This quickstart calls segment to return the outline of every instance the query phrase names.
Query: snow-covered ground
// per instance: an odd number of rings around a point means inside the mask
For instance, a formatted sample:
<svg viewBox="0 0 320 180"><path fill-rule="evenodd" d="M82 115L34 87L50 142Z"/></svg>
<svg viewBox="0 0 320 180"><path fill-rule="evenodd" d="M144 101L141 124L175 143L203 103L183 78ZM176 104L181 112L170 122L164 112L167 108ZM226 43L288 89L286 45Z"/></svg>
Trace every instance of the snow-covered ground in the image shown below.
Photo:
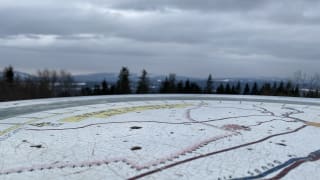
<svg viewBox="0 0 320 180"><path fill-rule="evenodd" d="M44 111L25 113L0 119L0 179L127 179L270 179L274 178L291 179L320 179L320 101L315 99L267 97L234 96L176 95L150 96L124 96L112 97L108 96L52 99L47 100L23 101L0 103L0 109L13 111L37 105L45 105L55 103L66 104L72 102L92 101L92 103L77 106L73 104L69 107L48 109Z"/></svg>
<svg viewBox="0 0 320 180"><path fill-rule="evenodd" d="M14 101L6 102L0 102L0 109L15 107L20 107L34 105L43 105L57 103L64 103L75 102L101 100L121 101L128 100L140 100L146 98L157 99L161 98L168 99L182 98L189 99L203 99L203 98L215 100L221 100L219 99L228 100L237 100L248 101L252 100L259 101L284 101L298 103L314 103L320 105L319 99L315 98L303 98L291 97L269 96L262 96L234 95L200 95L202 94L180 95L174 94L170 95L158 94L156 95L152 94L147 95L122 95L116 96L118 95L106 96L90 96L78 97L56 98L45 99L29 100Z"/></svg>

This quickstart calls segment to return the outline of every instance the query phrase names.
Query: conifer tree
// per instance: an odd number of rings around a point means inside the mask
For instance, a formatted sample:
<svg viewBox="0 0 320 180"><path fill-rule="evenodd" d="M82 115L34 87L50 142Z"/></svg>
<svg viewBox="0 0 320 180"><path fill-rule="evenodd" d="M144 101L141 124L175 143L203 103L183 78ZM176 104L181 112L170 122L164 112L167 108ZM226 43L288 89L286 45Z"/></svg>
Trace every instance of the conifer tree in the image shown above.
<svg viewBox="0 0 320 180"><path fill-rule="evenodd" d="M272 88L272 94L270 95L276 95L277 93L277 82L274 82Z"/></svg>
<svg viewBox="0 0 320 180"><path fill-rule="evenodd" d="M169 81L167 77L166 77L164 81L161 83L160 92L161 93L169 93Z"/></svg>
<svg viewBox="0 0 320 180"><path fill-rule="evenodd" d="M259 93L258 86L256 82L254 82L254 84L252 88L251 93L253 95L258 95Z"/></svg>
<svg viewBox="0 0 320 180"><path fill-rule="evenodd" d="M246 95L250 94L250 88L248 83L247 82L244 89L244 93L242 93Z"/></svg>
<svg viewBox="0 0 320 180"><path fill-rule="evenodd" d="M236 87L233 85L232 84L231 90L231 94L237 94Z"/></svg>
<svg viewBox="0 0 320 180"><path fill-rule="evenodd" d="M236 87L235 88L236 94L241 94L241 84L238 80Z"/></svg>
<svg viewBox="0 0 320 180"><path fill-rule="evenodd" d="M108 87L109 89L107 81L104 79L101 84L101 94L105 95L109 93L109 90Z"/></svg>
<svg viewBox="0 0 320 180"><path fill-rule="evenodd" d="M147 75L148 74L146 70L144 70L143 69L142 74L139 78L138 86L137 89L136 93L139 94L144 94L149 93L149 79Z"/></svg>
<svg viewBox="0 0 320 180"><path fill-rule="evenodd" d="M119 94L129 94L131 93L130 82L129 78L130 74L129 69L126 67L122 67L122 68L119 74L117 84L116 93Z"/></svg>
<svg viewBox="0 0 320 180"><path fill-rule="evenodd" d="M12 66L7 67L5 68L3 73L3 77L5 81L5 82L9 83L13 83L14 79L14 71Z"/></svg>
<svg viewBox="0 0 320 180"><path fill-rule="evenodd" d="M180 93L185 93L184 88L184 84L182 80L180 80L177 84L177 92Z"/></svg>
<svg viewBox="0 0 320 180"><path fill-rule="evenodd" d="M192 82L190 86L190 93L197 94L201 93L202 91L200 87L197 83L193 82Z"/></svg>
<svg viewBox="0 0 320 180"><path fill-rule="evenodd" d="M276 91L276 95L279 96L283 96L284 94L284 85L283 81L281 81Z"/></svg>
<svg viewBox="0 0 320 180"><path fill-rule="evenodd" d="M225 94L231 94L232 91L231 90L230 84L228 82L225 89Z"/></svg>
<svg viewBox="0 0 320 180"><path fill-rule="evenodd" d="M292 96L294 92L293 93L292 85L291 81L288 81L285 87L284 91L284 95L288 96Z"/></svg>
<svg viewBox="0 0 320 180"><path fill-rule="evenodd" d="M300 90L299 85L295 85L297 86L294 88L294 93L293 93L295 97L299 97L300 95Z"/></svg>
<svg viewBox="0 0 320 180"><path fill-rule="evenodd" d="M261 89L261 95L272 95L272 91L271 84L269 83L264 83L264 84Z"/></svg>
<svg viewBox="0 0 320 180"><path fill-rule="evenodd" d="M96 95L100 95L101 93L101 89L99 85L95 85L94 87L93 94Z"/></svg>
<svg viewBox="0 0 320 180"><path fill-rule="evenodd" d="M169 84L169 93L176 93L177 89L176 88L176 75L174 74L169 74L168 80Z"/></svg>
<svg viewBox="0 0 320 180"><path fill-rule="evenodd" d="M190 92L191 86L190 81L188 78L185 82L184 91L186 93L190 93L191 91Z"/></svg>
<svg viewBox="0 0 320 180"><path fill-rule="evenodd" d="M217 91L216 89L217 94L224 94L225 92L224 85L222 84L220 84L217 89Z"/></svg>
<svg viewBox="0 0 320 180"><path fill-rule="evenodd" d="M210 94L212 94L213 85L213 81L211 73L208 77L206 84L206 86L205 93Z"/></svg>

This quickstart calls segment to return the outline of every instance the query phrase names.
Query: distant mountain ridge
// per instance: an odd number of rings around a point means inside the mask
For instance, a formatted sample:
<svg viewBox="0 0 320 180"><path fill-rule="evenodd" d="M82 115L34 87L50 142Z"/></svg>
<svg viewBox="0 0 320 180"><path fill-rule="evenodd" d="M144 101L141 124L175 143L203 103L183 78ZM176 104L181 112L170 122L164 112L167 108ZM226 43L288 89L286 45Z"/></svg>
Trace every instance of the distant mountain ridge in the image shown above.
<svg viewBox="0 0 320 180"><path fill-rule="evenodd" d="M73 75L74 81L83 83L82 82L91 84L100 83L104 80L105 80L110 83L115 83L118 79L118 73L94 73L90 74L87 74ZM244 83L249 83L258 82L258 84L265 82L277 82L290 80L288 78L266 77L253 77L255 78L245 77L234 78L216 77L218 78L213 77L214 83L218 84L233 83L239 82ZM176 78L177 81L184 81L189 80L195 82L197 82L200 86L204 86L205 82L206 82L206 78L202 78L189 76L181 76L177 75ZM151 82L151 84L159 84L168 76L166 75L161 75L149 74L149 78ZM35 76L24 72L16 71L15 72L15 76L20 78L21 79L25 79L35 77ZM139 75L135 73L131 73L130 76L130 80L134 83L138 81L140 75ZM3 72L0 72L0 79L3 75Z"/></svg>
<svg viewBox="0 0 320 180"><path fill-rule="evenodd" d="M94 74L79 75L75 75L73 76L75 80L75 81L82 82L100 82L104 80L108 81L109 82L116 82L118 78L118 74L116 73L92 73ZM149 77L151 81L165 80L164 79L168 76L164 75L157 75L149 74ZM177 74L176 79L179 80L183 80L183 81L188 79L192 81L196 81L203 80L202 78L189 77L183 76L178 76ZM129 75L131 76L130 77L131 81L138 81L140 75L133 73Z"/></svg>
<svg viewBox="0 0 320 180"><path fill-rule="evenodd" d="M73 76L74 80L78 82L100 82L104 80L108 81L109 82L115 82L118 77L118 74L114 73L94 73L92 74L75 75Z"/></svg>
<svg viewBox="0 0 320 180"><path fill-rule="evenodd" d="M24 72L16 71L14 71L14 77L17 77L23 80L24 79L30 78L35 76ZM1 70L0 72L0 78L4 77L3 76L3 72Z"/></svg>
<svg viewBox="0 0 320 180"><path fill-rule="evenodd" d="M90 74L76 75L73 76L75 80L75 81L86 82L100 82L104 80L104 79L109 82L116 82L118 78L118 74L116 73L94 73ZM267 77L254 77L256 78L244 77L235 78L231 77L229 78L223 77L219 77L217 78L213 77L214 81L219 82L231 82L238 81L243 82L243 81L247 82L254 81L284 81L288 80L287 78ZM180 80L184 81L188 79L191 81L203 81L207 79L205 78L196 77L188 76L181 76L177 75L176 78L178 81ZM156 80L163 80L168 76L166 75L159 75L149 74L149 77L151 81ZM130 74L130 80L136 81L139 79L139 75L134 73Z"/></svg>

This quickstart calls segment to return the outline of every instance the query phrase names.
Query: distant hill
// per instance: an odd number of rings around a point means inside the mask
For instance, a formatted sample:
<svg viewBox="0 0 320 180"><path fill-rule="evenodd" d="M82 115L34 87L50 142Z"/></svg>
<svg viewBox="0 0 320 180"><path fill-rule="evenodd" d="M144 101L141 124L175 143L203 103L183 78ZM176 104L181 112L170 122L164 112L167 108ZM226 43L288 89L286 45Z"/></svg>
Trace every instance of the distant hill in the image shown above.
<svg viewBox="0 0 320 180"><path fill-rule="evenodd" d="M93 73L95 74L79 75L75 75L73 79L77 82L86 83L87 86L93 86L100 83L104 80L105 80L109 83L113 84L117 82L118 78L118 73ZM168 76L164 75L159 75L149 74L150 83L150 87L152 90L156 91L160 88L162 81ZM188 79L191 81L196 82L201 86L204 86L205 82L205 79L199 78L190 77L182 76L176 76L176 80L179 81L181 80L184 81ZM133 73L131 74L130 75L131 85L134 89L137 85L137 83L140 75Z"/></svg>
<svg viewBox="0 0 320 180"><path fill-rule="evenodd" d="M74 77L75 81L82 82L100 82L104 80L104 79L109 82L113 83L117 81L118 77L118 74L116 73L95 73L93 74L79 75L75 75ZM168 76L164 75L156 75L150 74L149 77L151 81L159 81L163 80ZM192 81L197 81L202 80L204 79L191 77L181 76L176 76L176 79L179 80L183 80L183 81L188 79ZM130 76L131 81L135 82L138 81L139 77L139 75L132 73Z"/></svg>
<svg viewBox="0 0 320 180"><path fill-rule="evenodd" d="M16 71L14 73L15 78L16 77L18 77L23 80L24 79L30 78L31 77L35 77L32 75L27 73ZM3 72L0 71L0 78L4 77L3 76Z"/></svg>
<svg viewBox="0 0 320 180"><path fill-rule="evenodd" d="M95 82L97 83L102 81L105 79L107 82L114 83L116 82L118 78L118 74L116 73L93 73L95 74L77 75L74 76L74 80L78 82L91 82L91 83ZM213 77L215 83L235 83L239 82L244 83L251 83L256 82L260 83L267 82L275 82L286 81L289 79L272 77L272 78L268 77L246 78L227 78L221 77L217 78ZM185 81L189 79L191 81L198 82L196 83L202 84L206 82L206 78L191 77L185 76L178 76L177 74L176 79L177 81L181 81L179 80ZM159 75L149 74L150 81L153 83L160 82L164 80L167 76L168 75ZM132 82L137 82L139 79L139 75L135 74L130 74L130 78Z"/></svg>
<svg viewBox="0 0 320 180"><path fill-rule="evenodd" d="M236 78L214 77L214 86L216 87L220 84L235 84L239 82L243 84L247 83L252 84L255 82L257 82L259 86L265 82L275 82L286 81L290 80L285 78L269 77L258 77L252 78L248 77ZM93 86L100 83L104 80L111 84L115 83L118 79L118 73L95 73L91 74L75 75L73 77L76 82L80 83L84 83L89 86ZM160 87L161 83L168 75L161 75L149 74L149 77L152 89L157 89ZM206 78L191 77L185 76L181 76L177 75L176 78L177 81L184 81L189 80L198 83L201 87L205 87L206 83ZM16 76L23 80L30 77L34 77L35 76L24 72L15 71L15 76ZM136 82L138 82L140 75L133 73L130 76L131 84L134 88L136 86ZM0 72L0 78L4 75Z"/></svg>
<svg viewBox="0 0 320 180"><path fill-rule="evenodd" d="M93 74L77 75L75 75L73 76L75 81L80 82L100 82L104 80L104 79L109 82L116 82L117 78L118 78L118 74L114 73L95 73Z"/></svg>
<svg viewBox="0 0 320 180"><path fill-rule="evenodd" d="M220 84L222 84L226 85L228 83L232 85L236 85L240 81L242 88L247 82L251 87L254 82L257 82L258 86L262 86L263 83L268 82L275 82L286 81L289 79L279 78L260 77L254 78L225 78L221 77L223 78L214 78L213 88L217 88ZM92 87L97 84L99 84L105 79L108 83L113 84L118 80L118 74L116 73L95 73L97 74L78 75L74 76L75 81L79 83L85 83L86 85L87 86ZM166 75L159 75L149 74L150 84L151 91L156 92L160 89L162 81L168 76ZM182 76L176 76L176 80L177 82L182 80L183 81L189 80L193 82L195 82L203 89L206 85L206 78L202 78ZM131 85L134 90L137 87L137 83L139 79L139 75L135 74L130 74Z"/></svg>

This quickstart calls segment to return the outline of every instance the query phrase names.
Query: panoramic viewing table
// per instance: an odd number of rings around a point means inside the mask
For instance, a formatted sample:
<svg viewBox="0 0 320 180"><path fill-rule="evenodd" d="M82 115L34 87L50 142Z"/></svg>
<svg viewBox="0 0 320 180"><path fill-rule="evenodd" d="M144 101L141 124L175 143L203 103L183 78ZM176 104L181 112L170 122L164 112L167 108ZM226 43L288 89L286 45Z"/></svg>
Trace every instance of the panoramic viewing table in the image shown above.
<svg viewBox="0 0 320 180"><path fill-rule="evenodd" d="M135 95L131 96L102 96L48 99L8 102L0 103L0 179L48 179L202 179L215 179L219 180L232 179L320 179L320 101L315 99L255 96L183 95Z"/></svg>

